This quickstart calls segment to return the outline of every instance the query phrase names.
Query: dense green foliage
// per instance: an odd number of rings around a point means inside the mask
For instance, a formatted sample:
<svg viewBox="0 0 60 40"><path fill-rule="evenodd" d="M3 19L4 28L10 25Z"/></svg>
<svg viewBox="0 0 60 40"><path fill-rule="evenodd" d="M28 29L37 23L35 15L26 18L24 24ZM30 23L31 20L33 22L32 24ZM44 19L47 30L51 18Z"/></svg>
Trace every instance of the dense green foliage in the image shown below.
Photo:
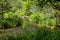
<svg viewBox="0 0 60 40"><path fill-rule="evenodd" d="M60 20L59 22L60 18L59 15L60 17L59 13L60 15L59 10L60 12L59 8L60 9L59 5L60 7L60 1L58 0L8 0L10 1L6 0L1 0L0 3L0 15L1 13L0 18L1 21L0 24L1 27L0 28L4 28L6 26L4 25L9 26L6 28L14 27L15 25L15 28L18 23L20 26L28 26L25 24L29 24L30 26L30 24L34 25L34 23L38 24L39 27L40 25L44 24L48 26L53 26L60 25ZM16 22L18 21L19 18L20 23ZM21 22L22 20L24 22ZM16 19L17 19L17 20L16 21ZM21 21L20 20L21 18ZM28 22L27 23L27 21L28 21Z"/></svg>
<svg viewBox="0 0 60 40"><path fill-rule="evenodd" d="M6 30L10 28L13 29L11 28L16 28L18 31L19 28L22 29L22 30L15 34L11 35L9 33L3 37L2 38L1 40L60 40L59 35L60 37L60 30L59 32L60 22L60 0L0 0L0 29L2 30ZM21 32L23 33L20 33Z"/></svg>

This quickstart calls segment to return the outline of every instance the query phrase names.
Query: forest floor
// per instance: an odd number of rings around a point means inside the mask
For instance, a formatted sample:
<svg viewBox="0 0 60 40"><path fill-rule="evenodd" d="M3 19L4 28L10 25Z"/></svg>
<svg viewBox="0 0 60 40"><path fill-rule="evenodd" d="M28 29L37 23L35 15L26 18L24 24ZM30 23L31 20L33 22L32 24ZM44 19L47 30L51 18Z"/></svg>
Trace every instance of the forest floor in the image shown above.
<svg viewBox="0 0 60 40"><path fill-rule="evenodd" d="M31 27L29 28L23 29L19 27L17 27L15 28L4 29L0 29L0 37L4 36L8 34L8 35L12 34L13 35L18 33L22 33L26 31L32 31L36 30L36 27L32 27L31 29Z"/></svg>
<svg viewBox="0 0 60 40"><path fill-rule="evenodd" d="M28 27L25 29L20 28L22 27L16 27L16 28L4 29L0 29L0 39L8 35L14 35L21 34L25 32L26 34L26 31L30 31L34 33L35 30L39 28L33 27ZM56 30L60 30L60 28L58 29ZM49 28L48 28L49 30L51 29ZM41 27L44 28L46 27Z"/></svg>

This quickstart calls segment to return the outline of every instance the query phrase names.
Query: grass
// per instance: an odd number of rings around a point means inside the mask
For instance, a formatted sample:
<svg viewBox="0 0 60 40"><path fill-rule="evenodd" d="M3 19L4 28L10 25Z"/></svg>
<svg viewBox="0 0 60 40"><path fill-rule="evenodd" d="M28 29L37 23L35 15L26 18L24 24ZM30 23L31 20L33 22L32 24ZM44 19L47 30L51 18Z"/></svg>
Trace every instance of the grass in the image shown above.
<svg viewBox="0 0 60 40"><path fill-rule="evenodd" d="M42 28L36 28L35 30L29 29L23 30L25 29L16 28L11 29L4 30L5 32L1 35L0 33L0 40L60 40L60 30L59 32L60 29L54 29Z"/></svg>

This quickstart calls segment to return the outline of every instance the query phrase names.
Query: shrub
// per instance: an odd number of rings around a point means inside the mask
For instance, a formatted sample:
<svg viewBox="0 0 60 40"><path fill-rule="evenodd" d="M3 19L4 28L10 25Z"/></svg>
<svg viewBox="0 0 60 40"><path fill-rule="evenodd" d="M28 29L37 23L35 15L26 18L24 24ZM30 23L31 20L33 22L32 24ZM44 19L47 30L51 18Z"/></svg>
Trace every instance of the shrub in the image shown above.
<svg viewBox="0 0 60 40"><path fill-rule="evenodd" d="M8 28L12 28L17 26L17 27L22 25L21 22L22 24L22 19L20 18L9 18L5 19L1 19L0 24L1 28L7 29Z"/></svg>

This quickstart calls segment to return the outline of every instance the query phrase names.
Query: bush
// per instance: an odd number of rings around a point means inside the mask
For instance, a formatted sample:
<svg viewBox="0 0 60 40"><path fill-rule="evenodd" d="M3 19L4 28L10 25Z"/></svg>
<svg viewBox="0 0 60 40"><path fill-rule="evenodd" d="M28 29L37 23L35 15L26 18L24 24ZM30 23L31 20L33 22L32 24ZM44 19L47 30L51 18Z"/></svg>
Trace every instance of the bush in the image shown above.
<svg viewBox="0 0 60 40"><path fill-rule="evenodd" d="M20 18L9 18L5 19L1 19L0 24L1 28L7 29L8 28L12 28L17 26L21 26L22 25L21 22L22 24L22 19Z"/></svg>

